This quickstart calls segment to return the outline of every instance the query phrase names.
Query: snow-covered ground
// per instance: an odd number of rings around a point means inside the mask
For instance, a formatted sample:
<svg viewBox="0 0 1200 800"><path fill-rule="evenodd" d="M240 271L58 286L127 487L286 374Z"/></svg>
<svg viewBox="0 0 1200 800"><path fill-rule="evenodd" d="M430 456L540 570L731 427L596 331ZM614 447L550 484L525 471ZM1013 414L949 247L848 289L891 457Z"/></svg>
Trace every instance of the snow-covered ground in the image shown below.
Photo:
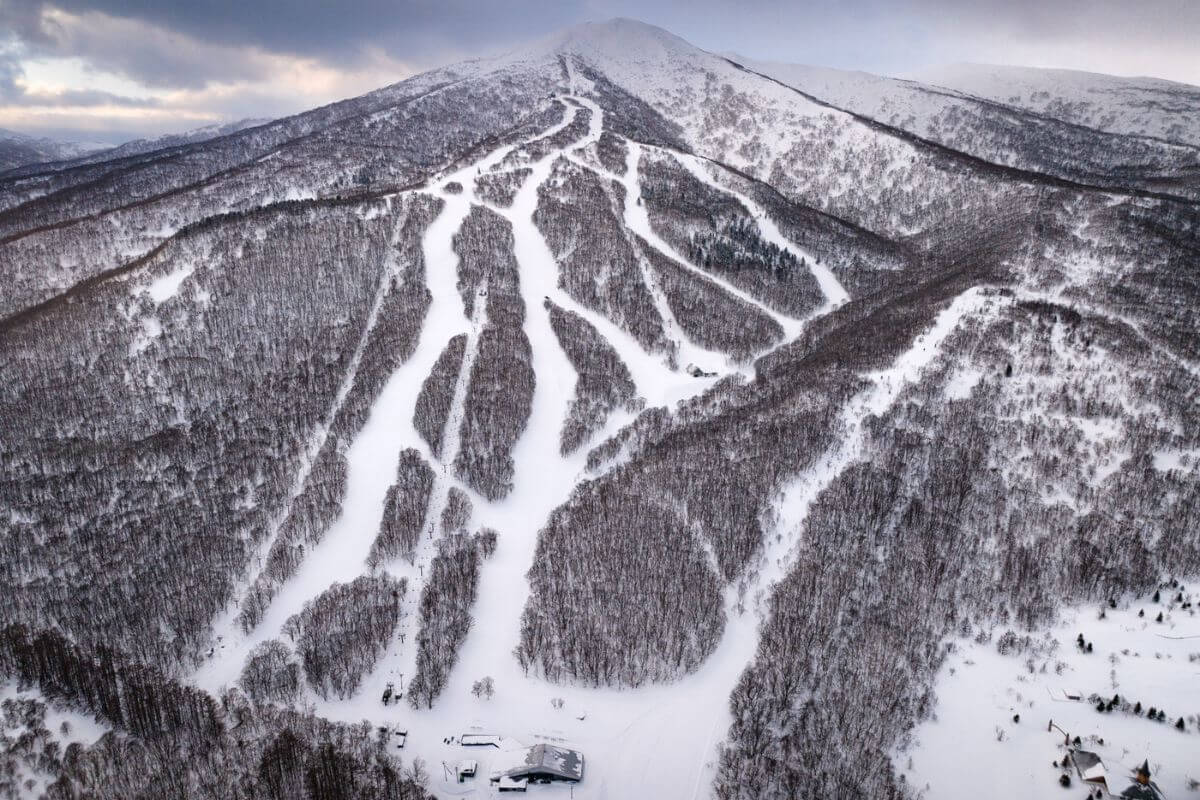
<svg viewBox="0 0 1200 800"><path fill-rule="evenodd" d="M1159 603L1151 597L1123 598L1115 609L1099 604L1065 609L1058 623L1044 631L1016 633L1032 641L1001 649L1005 627L954 642L934 685L937 698L932 717L915 728L910 745L893 756L899 772L927 800L947 798L1080 797L1085 791L1072 771L1070 791L1060 788L1065 732L1103 759L1114 795L1129 785L1132 770L1148 758L1154 780L1168 799L1198 797L1200 776L1200 610L1181 607L1200 599L1195 579L1161 588ZM1166 711L1165 722L1148 719L1149 707ZM1097 702L1119 701L1112 711L1097 712ZM1092 650L1077 645L1080 634ZM1185 719L1182 732L1175 726L1180 718Z"/></svg>
<svg viewBox="0 0 1200 800"><path fill-rule="evenodd" d="M752 214L763 237L766 241L785 250L789 250L804 259L826 298L826 302L813 316L819 316L849 301L849 294L828 267L819 263L819 259L811 253L803 251L784 236L764 209L746 195L732 190L716 181L708 171L706 162L691 154L678 154L678 159L695 177L718 191L733 194Z"/></svg>
<svg viewBox="0 0 1200 800"><path fill-rule="evenodd" d="M1146 136L1200 146L1200 127L1194 123L1200 108L1200 87L1153 78L1139 77L1121 77L1073 70L980 64L959 63L927 68L904 76L915 80L1041 113L1067 121L1115 133Z"/></svg>
<svg viewBox="0 0 1200 800"><path fill-rule="evenodd" d="M47 707L45 725L61 742L64 749L69 743L78 742L86 746L98 741L110 728L88 715L56 707L47 702ZM31 689L19 690L15 681L0 683L0 703L9 699L30 699L46 701L39 691ZM68 734L61 733L64 722L68 727Z"/></svg>

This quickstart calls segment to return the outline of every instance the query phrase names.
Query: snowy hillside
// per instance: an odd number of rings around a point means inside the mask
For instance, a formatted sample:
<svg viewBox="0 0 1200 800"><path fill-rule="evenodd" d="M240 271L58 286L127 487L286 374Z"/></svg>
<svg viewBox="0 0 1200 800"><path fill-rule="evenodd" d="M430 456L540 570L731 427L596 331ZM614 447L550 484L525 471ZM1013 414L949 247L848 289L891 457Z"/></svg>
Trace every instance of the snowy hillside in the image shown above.
<svg viewBox="0 0 1200 800"><path fill-rule="evenodd" d="M934 800L974 793L982 785L1002 785L1021 796L1048 796L1058 791L1065 773L1069 787L1088 786L1072 762L1072 750L1099 755L1106 790L1117 795L1132 783L1136 767L1148 761L1152 778L1167 798L1187 798L1200 788L1200 764L1195 757L1200 741L1200 683L1194 679L1200 656L1200 617L1193 607L1194 592L1176 580L1155 590L1154 594L1086 608L1067 608L1054 628L1033 636L997 628L973 632L953 642L935 687L937 697L932 714L913 731L911 745L897 757L908 765L904 773L921 796Z"/></svg>
<svg viewBox="0 0 1200 800"><path fill-rule="evenodd" d="M1125 78L1071 70L1030 68L976 64L954 64L920 71L907 76L915 80L1036 112L1067 122L1118 134L1150 137L1200 147L1200 132L1195 123L1200 107L1200 88L1153 78Z"/></svg>
<svg viewBox="0 0 1200 800"><path fill-rule="evenodd" d="M512 54L445 67L351 100L202 141L12 174L0 186L0 415L0 576L12 599L0 608L0 675L56 710L96 719L96 733L63 754L53 736L11 749L10 795L241 797L488 797L513 784L552 798L940 797L962 792L959 772L939 773L936 748L957 735L1004 768L1026 774L1044 742L994 749L996 694L980 694L960 658L993 659L991 630L1041 644L1083 608L1110 607L1103 653L1146 647L1133 600L1200 571L1200 361L1195 148L1080 128L906 81L717 57L649 25L621 20L575 27ZM1164 776L1191 775L1167 745L1148 754ZM1154 703L1185 713L1188 691L1164 686ZM1182 599L1168 601L1182 636L1195 611ZM35 703L7 728L41 730ZM1146 742L1119 725L1111 737L1131 752ZM985 669L1007 687L1010 663Z"/></svg>
<svg viewBox="0 0 1200 800"><path fill-rule="evenodd" d="M177 134L169 134L127 142L115 148L111 152L104 154L106 159L112 159L174 147L203 142L215 138L232 134L246 129L263 125L271 121L269 119L255 118L249 118L223 124L217 123L200 127Z"/></svg>
<svg viewBox="0 0 1200 800"><path fill-rule="evenodd" d="M1200 111L1200 89L1163 82L1132 82L1099 75L1091 83L1080 80L1079 73L1030 69L1001 72L985 80L992 73L967 67L947 70L948 77L975 76L982 91L943 88L936 72L927 83L809 66L758 62L746 59L739 63L832 105L999 166L1031 171L1094 187L1133 189L1194 199L1200 196L1200 140L1192 140L1190 123ZM1024 87L1029 97L996 93L1001 86ZM974 86L970 80L952 80L947 86ZM1074 99L1083 85L1088 88L1087 101ZM1129 121L1140 120L1141 130Z"/></svg>
<svg viewBox="0 0 1200 800"><path fill-rule="evenodd" d="M63 141L45 137L31 136L0 128L0 173L23 166L73 158L96 151L108 149L106 145Z"/></svg>

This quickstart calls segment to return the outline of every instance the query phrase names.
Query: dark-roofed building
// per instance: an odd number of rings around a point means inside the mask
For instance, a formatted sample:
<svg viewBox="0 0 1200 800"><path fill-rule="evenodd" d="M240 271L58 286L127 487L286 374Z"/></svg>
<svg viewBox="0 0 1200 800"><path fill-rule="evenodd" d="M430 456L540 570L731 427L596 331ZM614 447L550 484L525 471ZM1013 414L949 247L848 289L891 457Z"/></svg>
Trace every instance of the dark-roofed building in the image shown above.
<svg viewBox="0 0 1200 800"><path fill-rule="evenodd" d="M583 776L584 756L577 751L548 744L538 744L525 750L523 762L503 771L503 776L517 780L524 779L532 781L556 781L579 782Z"/></svg>
<svg viewBox="0 0 1200 800"><path fill-rule="evenodd" d="M1110 791L1107 781L1107 774L1105 766L1100 756L1093 752L1076 749L1069 754L1071 761L1074 765L1080 780L1086 784L1101 787L1107 795Z"/></svg>

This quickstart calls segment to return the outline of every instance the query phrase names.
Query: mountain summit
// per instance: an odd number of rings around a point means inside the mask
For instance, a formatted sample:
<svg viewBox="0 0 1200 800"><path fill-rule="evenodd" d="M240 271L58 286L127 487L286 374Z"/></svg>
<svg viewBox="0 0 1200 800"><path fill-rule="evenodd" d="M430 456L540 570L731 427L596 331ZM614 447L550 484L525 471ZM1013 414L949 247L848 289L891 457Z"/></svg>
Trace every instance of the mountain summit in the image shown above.
<svg viewBox="0 0 1200 800"><path fill-rule="evenodd" d="M59 796L130 797L176 789L182 759L192 797L445 796L470 760L484 777L531 758L587 797L688 797L901 796L907 789L891 759L930 706L937 673L953 638L1049 624L1064 603L1122 601L1157 589L1161 576L1200 573L1198 474L1200 149L1166 125L1138 134L1043 102L1007 102L1001 94L720 57L643 23L617 20L575 27L516 53L444 67L353 99L196 143L12 170L0 180L0 480L0 520L5 520L0 668L43 697L99 720L97 736L45 766ZM1094 101L1119 111L1157 102L1132 88Z"/></svg>

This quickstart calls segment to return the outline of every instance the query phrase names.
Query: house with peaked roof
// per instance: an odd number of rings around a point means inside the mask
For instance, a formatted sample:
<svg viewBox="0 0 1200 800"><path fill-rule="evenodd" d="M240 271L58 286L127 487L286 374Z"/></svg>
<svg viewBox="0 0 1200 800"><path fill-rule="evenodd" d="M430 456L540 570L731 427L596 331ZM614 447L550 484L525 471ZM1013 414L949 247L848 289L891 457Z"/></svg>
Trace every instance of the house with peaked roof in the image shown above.
<svg viewBox="0 0 1200 800"><path fill-rule="evenodd" d="M1101 757L1095 752L1076 749L1071 752L1071 761L1075 768L1081 782L1089 786L1097 786L1103 789L1106 794L1111 792L1108 782L1107 770Z"/></svg>

